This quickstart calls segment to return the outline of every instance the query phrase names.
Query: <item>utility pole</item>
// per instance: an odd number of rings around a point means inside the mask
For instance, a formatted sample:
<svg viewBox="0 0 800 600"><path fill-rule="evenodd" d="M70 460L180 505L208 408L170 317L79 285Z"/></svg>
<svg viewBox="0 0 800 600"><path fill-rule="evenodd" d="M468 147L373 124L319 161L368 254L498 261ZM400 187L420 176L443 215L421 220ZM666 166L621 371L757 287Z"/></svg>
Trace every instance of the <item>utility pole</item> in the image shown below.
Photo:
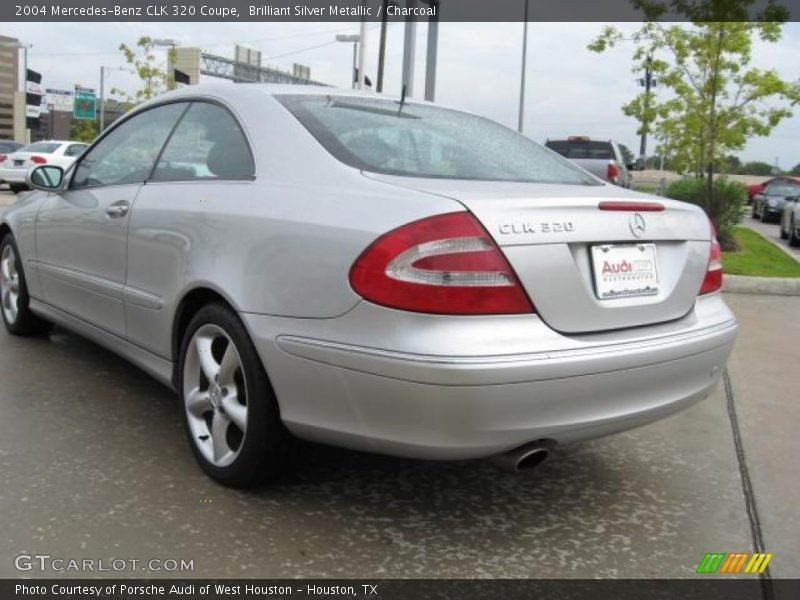
<svg viewBox="0 0 800 600"><path fill-rule="evenodd" d="M425 100L432 102L435 100L436 75L438 54L438 31L439 19L438 14L439 0L424 0L428 5L437 9L436 15L429 17L428 28L426 65L425 94Z"/></svg>
<svg viewBox="0 0 800 600"><path fill-rule="evenodd" d="M646 167L646 152L647 136L649 125L647 113L649 109L650 89L656 85L656 81L652 77L652 51L649 51L646 57L645 64L645 77L639 81L645 88L645 94L643 107L642 124L640 147L640 159Z"/></svg>
<svg viewBox="0 0 800 600"><path fill-rule="evenodd" d="M103 132L105 128L105 73L113 71L130 71L125 67L116 67L100 66L100 100L99 123L99 133Z"/></svg>
<svg viewBox="0 0 800 600"><path fill-rule="evenodd" d="M527 48L528 28L529 0L524 0L523 42L521 75L519 108L518 115L518 130L521 134L523 132L526 79Z"/></svg>
<svg viewBox="0 0 800 600"><path fill-rule="evenodd" d="M359 90L363 90L365 86L366 55L367 41L367 31L366 17L362 17L360 25L360 47L358 69L358 84L357 86ZM366 0L362 0L362 6L366 7Z"/></svg>
<svg viewBox="0 0 800 600"><path fill-rule="evenodd" d="M355 89L357 77L357 63L358 45L361 39L362 38L358 35L337 34L335 38L337 41L345 43L353 43L353 61L351 78L352 88Z"/></svg>
<svg viewBox="0 0 800 600"><path fill-rule="evenodd" d="M402 68L402 75L401 90L405 88L407 97L413 97L416 36L416 22L414 16L407 16L405 21L404 42L404 48ZM415 7L416 0L406 0L406 7L411 13Z"/></svg>
<svg viewBox="0 0 800 600"><path fill-rule="evenodd" d="M100 102L99 125L99 129L98 133L102 133L104 129L105 123L105 115L104 117L105 105L104 87L105 81L105 67L101 65L100 70Z"/></svg>
<svg viewBox="0 0 800 600"><path fill-rule="evenodd" d="M387 30L388 15L387 14L390 0L383 0L381 15L381 26L379 47L378 68L376 90L380 94L383 90L384 68Z"/></svg>

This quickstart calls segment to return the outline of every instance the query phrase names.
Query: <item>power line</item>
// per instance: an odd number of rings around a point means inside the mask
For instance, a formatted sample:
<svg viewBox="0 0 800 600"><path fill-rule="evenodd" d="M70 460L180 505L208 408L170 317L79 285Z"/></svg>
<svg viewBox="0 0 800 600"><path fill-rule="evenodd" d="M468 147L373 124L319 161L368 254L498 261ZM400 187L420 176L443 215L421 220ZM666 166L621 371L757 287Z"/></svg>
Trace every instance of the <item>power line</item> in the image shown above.
<svg viewBox="0 0 800 600"><path fill-rule="evenodd" d="M266 57L265 61L266 60L272 60L301 53L335 44L338 43L336 39L330 41L320 44L299 49L276 55ZM373 30L380 27L380 23L369 28L369 30ZM392 23L388 24L392 26Z"/></svg>

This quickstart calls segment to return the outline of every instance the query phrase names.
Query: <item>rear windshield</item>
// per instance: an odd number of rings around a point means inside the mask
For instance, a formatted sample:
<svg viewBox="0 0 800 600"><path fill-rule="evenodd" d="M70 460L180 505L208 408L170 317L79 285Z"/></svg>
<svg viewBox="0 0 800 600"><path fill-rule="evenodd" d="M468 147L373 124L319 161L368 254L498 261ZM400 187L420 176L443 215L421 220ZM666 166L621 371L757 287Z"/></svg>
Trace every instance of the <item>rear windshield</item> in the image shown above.
<svg viewBox="0 0 800 600"><path fill-rule="evenodd" d="M41 142L37 142L24 147L18 150L19 152L38 153L48 154L53 152L60 147L60 143Z"/></svg>
<svg viewBox="0 0 800 600"><path fill-rule="evenodd" d="M546 151L538 144L512 130L489 120L458 111L425 105L406 103L403 107L396 101L374 98L310 95L280 95L278 99L334 157L347 164L365 171L404 176L452 179L531 182L567 184L603 185L571 164Z"/></svg>
<svg viewBox="0 0 800 600"><path fill-rule="evenodd" d="M547 141L545 145L559 154L569 159L615 159L613 148L610 142L569 140L563 141Z"/></svg>
<svg viewBox="0 0 800 600"><path fill-rule="evenodd" d="M797 195L800 190L800 184L796 184L788 181L770 183L766 191L768 195L786 196Z"/></svg>
<svg viewBox="0 0 800 600"><path fill-rule="evenodd" d="M0 141L0 152L9 153L16 151L22 145L11 142L4 142Z"/></svg>

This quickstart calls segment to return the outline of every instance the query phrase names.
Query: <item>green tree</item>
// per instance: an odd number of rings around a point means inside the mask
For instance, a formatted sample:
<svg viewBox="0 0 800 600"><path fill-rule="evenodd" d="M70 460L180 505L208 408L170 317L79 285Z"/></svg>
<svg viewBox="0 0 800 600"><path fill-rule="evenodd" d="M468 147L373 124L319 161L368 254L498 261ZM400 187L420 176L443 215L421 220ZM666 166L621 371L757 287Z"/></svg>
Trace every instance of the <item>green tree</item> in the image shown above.
<svg viewBox="0 0 800 600"><path fill-rule="evenodd" d="M630 164L635 163L636 159L633 153L627 146L623 144L619 144L620 150L622 154L624 161L626 165Z"/></svg>
<svg viewBox="0 0 800 600"><path fill-rule="evenodd" d="M734 174L739 173L742 166L742 163L738 156L731 154L723 158L721 162L722 163L721 168L717 171L723 173Z"/></svg>
<svg viewBox="0 0 800 600"><path fill-rule="evenodd" d="M138 77L141 83L139 88L132 93L116 88L111 89L111 93L121 95L124 103L131 106L152 98L173 86L168 73L162 69L156 55L156 47L151 37L143 36L138 39L136 46L132 48L124 43L120 44L119 49L123 54L127 63L131 66L133 71ZM174 49L170 49L169 53L174 53Z"/></svg>
<svg viewBox="0 0 800 600"><path fill-rule="evenodd" d="M789 170L789 174L794 175L800 175L800 163L796 164L793 168Z"/></svg>
<svg viewBox="0 0 800 600"><path fill-rule="evenodd" d="M632 4L643 11L646 21L631 37L636 46L633 56L635 73L641 73L648 59L659 89L668 93L643 92L623 107L623 112L638 119L641 124L640 132L656 129L661 139L668 140L668 153L675 168L706 178L706 193L710 204L716 163L726 154L743 148L751 136L767 136L779 122L792 115L788 105L800 100L800 85L783 80L775 70L750 68L753 39L757 37L766 42L776 43L781 37L782 23L787 17L787 12L770 1L760 13L751 14L755 0L632 0ZM588 47L595 52L604 52L626 39L618 29L609 25ZM665 24L656 21L669 12L683 15L689 22L680 24Z"/></svg>
<svg viewBox="0 0 800 600"><path fill-rule="evenodd" d="M739 173L744 174L751 175L768 176L773 175L774 166L766 162L760 161L751 161L742 165L739 170Z"/></svg>
<svg viewBox="0 0 800 600"><path fill-rule="evenodd" d="M77 141L88 143L92 142L97 135L97 127L95 121L85 119L81 119L74 122L71 128L70 135L70 139Z"/></svg>

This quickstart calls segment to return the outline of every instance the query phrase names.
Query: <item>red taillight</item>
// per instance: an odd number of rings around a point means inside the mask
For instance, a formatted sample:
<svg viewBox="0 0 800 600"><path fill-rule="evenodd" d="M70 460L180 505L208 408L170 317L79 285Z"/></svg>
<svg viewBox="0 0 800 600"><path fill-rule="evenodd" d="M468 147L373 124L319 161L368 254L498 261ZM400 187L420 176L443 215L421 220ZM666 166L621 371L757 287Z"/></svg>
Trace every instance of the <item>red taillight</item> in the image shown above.
<svg viewBox="0 0 800 600"><path fill-rule="evenodd" d="M700 290L700 295L711 293L720 290L722 286L723 274L721 247L716 236L716 231L712 222L711 227L711 242L709 260L706 275Z"/></svg>
<svg viewBox="0 0 800 600"><path fill-rule="evenodd" d="M3 154L0 154L0 163L4 162L7 158L7 155Z"/></svg>
<svg viewBox="0 0 800 600"><path fill-rule="evenodd" d="M470 213L460 212L429 217L400 227L380 237L365 250L352 266L349 277L352 288L368 301L393 308L424 313L470 315L531 313L534 309L510 265L499 248L476 219Z"/></svg>
<svg viewBox="0 0 800 600"><path fill-rule="evenodd" d="M609 161L607 169L607 180L612 183L616 183L620 172L618 167L614 161Z"/></svg>
<svg viewBox="0 0 800 600"><path fill-rule="evenodd" d="M47 162L46 158L39 156L34 155L30 157L30 161L36 164L46 164Z"/></svg>

